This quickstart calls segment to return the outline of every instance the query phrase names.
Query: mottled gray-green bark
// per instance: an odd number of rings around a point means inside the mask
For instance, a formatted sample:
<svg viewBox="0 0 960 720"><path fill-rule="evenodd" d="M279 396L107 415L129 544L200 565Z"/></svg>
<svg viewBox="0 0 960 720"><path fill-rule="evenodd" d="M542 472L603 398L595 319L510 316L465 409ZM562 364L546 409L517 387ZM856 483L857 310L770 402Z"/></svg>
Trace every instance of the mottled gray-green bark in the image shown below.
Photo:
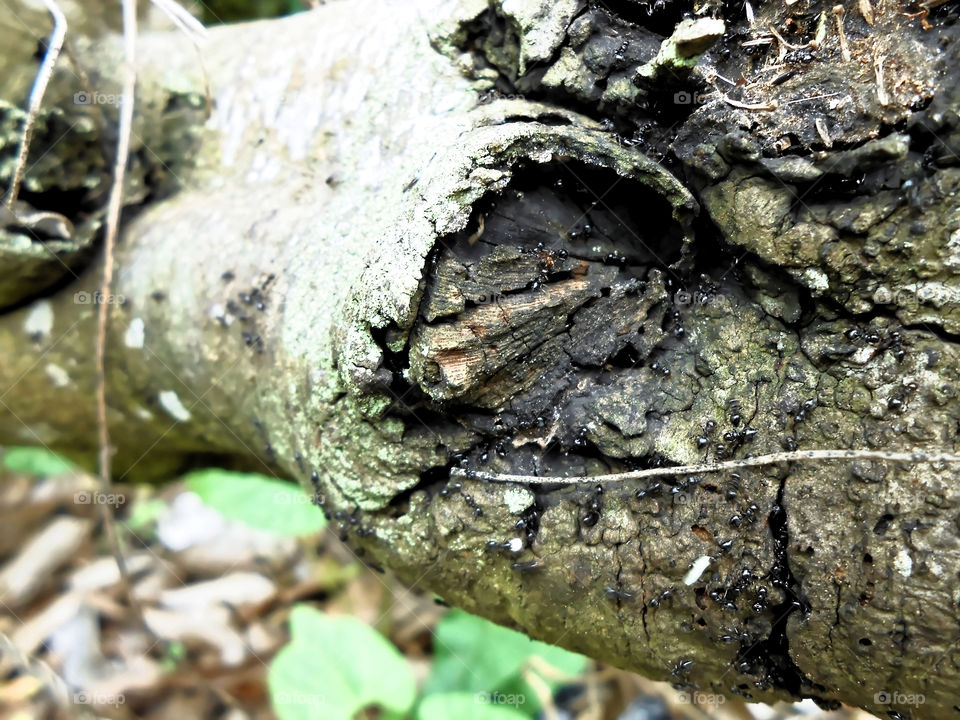
<svg viewBox="0 0 960 720"><path fill-rule="evenodd" d="M154 478L200 460L265 467L309 486L346 540L367 558L475 613L679 687L764 700L807 697L911 717L960 717L960 496L957 465L868 461L797 462L602 485L564 483L564 478L815 448L956 452L960 414L958 148L960 31L949 7L912 19L890 5L861 5L839 14L823 3L723 4L681 24L685 3L479 2L361 2L334 2L296 18L216 29L201 52L215 103L207 112L200 61L187 40L171 34L143 36L134 153L114 298L97 298L99 211L108 185L114 106L73 104L74 92L115 93L118 44L76 42L90 88L64 60L44 106L23 200L27 211L53 213L46 226L5 219L0 254L0 441L47 443L82 457L93 452L92 347L95 302L112 302L107 389L118 473ZM1 172L6 180L26 84L5 85ZM489 483L471 471L540 476L540 482ZM25 50L17 66L30 73L35 62Z"/></svg>

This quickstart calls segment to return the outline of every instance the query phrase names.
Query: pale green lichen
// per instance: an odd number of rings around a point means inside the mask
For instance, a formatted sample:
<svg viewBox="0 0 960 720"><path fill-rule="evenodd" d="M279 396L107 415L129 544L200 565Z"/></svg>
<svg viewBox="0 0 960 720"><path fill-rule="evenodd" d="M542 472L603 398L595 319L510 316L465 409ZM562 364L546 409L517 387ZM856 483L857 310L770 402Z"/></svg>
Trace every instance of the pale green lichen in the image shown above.
<svg viewBox="0 0 960 720"><path fill-rule="evenodd" d="M673 34L663 42L655 58L638 69L637 76L649 80L655 80L667 76L675 80L687 76L697 64L701 54L711 47L725 33L725 25L722 20L709 18L685 19L678 24Z"/></svg>

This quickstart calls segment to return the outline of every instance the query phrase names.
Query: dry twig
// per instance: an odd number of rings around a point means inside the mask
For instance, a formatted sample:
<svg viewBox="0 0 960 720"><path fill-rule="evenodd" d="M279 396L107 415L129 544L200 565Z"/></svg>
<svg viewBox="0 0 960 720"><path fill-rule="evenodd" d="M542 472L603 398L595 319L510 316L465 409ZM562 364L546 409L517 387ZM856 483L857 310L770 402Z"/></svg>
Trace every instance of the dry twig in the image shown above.
<svg viewBox="0 0 960 720"><path fill-rule="evenodd" d="M126 168L132 128L136 78L136 0L121 0L122 4L125 66L122 99L119 109L119 124L112 185L107 208L102 285L98 309L95 357L96 377L96 399L99 449L99 476L103 491L108 493L112 485L111 470L111 451L107 415L105 361L108 323L114 264L114 249L118 234ZM114 519L112 505L102 502L99 506L106 532L114 552L124 590L131 606L146 627L141 609L133 593Z"/></svg>
<svg viewBox="0 0 960 720"><path fill-rule="evenodd" d="M27 114L11 182L5 201L6 207L12 211L17 198L25 170L30 142L43 97L52 75L57 60L62 49L67 28L66 17L54 0L42 0L54 20L54 27L47 45L47 50L33 85L29 99Z"/></svg>

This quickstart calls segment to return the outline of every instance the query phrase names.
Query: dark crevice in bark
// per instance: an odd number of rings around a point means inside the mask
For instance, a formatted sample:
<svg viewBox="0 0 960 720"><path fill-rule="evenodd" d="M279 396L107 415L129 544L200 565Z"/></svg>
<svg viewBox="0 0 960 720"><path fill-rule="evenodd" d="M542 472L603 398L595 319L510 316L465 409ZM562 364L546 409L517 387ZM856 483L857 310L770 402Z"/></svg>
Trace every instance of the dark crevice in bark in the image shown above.
<svg viewBox="0 0 960 720"><path fill-rule="evenodd" d="M32 191L28 189L23 189L19 192L18 199L27 203L36 210L44 210L54 212L74 220L94 213L101 209L98 204L90 202L89 190L85 188L51 188L43 191Z"/></svg>
<svg viewBox="0 0 960 720"><path fill-rule="evenodd" d="M568 36L553 51L551 57L533 64L523 75L518 75L519 37L508 21L493 8L464 26L465 40L459 48L472 52L484 67L494 69L499 73L493 90L480 97L483 101L501 96L518 96L567 108L601 123L627 145L642 145L645 153L668 166L675 163L669 152L672 127L687 117L695 108L673 102L674 88L649 88L641 103L615 104L601 99L611 78L632 77L638 67L654 57L661 43L687 11L677 2L660 0L647 4L620 0L618 13L607 3L588 3L573 17L567 29ZM548 70L557 64L565 50L572 50L582 58L594 79L589 88L549 87L544 81ZM569 36L572 27L583 24L589 27L586 41L581 37L574 41ZM610 36L620 38L619 48L614 49L609 43ZM584 35L582 26L577 35Z"/></svg>
<svg viewBox="0 0 960 720"><path fill-rule="evenodd" d="M788 631L789 618L796 612L807 616L810 612L809 603L804 599L800 585L791 570L789 560L789 529L783 495L787 479L783 478L779 487L776 502L769 515L768 522L774 543L775 562L768 575L772 585L783 593L784 601L771 606L769 610L773 618L773 625L769 635L763 640L741 650L737 660L743 665L743 671L760 675L757 683L770 684L797 697L810 697L821 703L814 692L825 692L825 688L812 684L790 655Z"/></svg>
<svg viewBox="0 0 960 720"><path fill-rule="evenodd" d="M546 113L534 116L517 114L518 115L509 115L504 118L505 122L535 122L552 127L558 127L569 126L571 122L570 118L558 114Z"/></svg>
<svg viewBox="0 0 960 720"><path fill-rule="evenodd" d="M605 0L601 2L592 3L594 9L601 7L618 17L637 26L646 28L663 36L669 36L678 22L693 13L695 9L693 3L682 0Z"/></svg>
<svg viewBox="0 0 960 720"><path fill-rule="evenodd" d="M35 243L44 244L53 259L51 277L57 278L48 285L42 284L36 292L29 292L13 302L0 307L0 315L15 312L41 299L56 297L85 273L89 263L97 258L102 242L104 230L102 226L89 241L89 246L71 257L64 259L61 253L48 246L48 239L37 236L35 232L27 229L22 233L28 237ZM22 191L19 197L21 201L29 202L32 207L40 210L50 207L51 211L80 222L80 218L102 211L92 208L84 197L72 191L46 191L42 193L34 193ZM125 207L121 210L121 222L125 224L131 222L142 212L149 208L145 200ZM56 197L69 197L71 213L56 209L58 200L49 198L51 194ZM100 278L92 278L85 291L92 297L100 285Z"/></svg>
<svg viewBox="0 0 960 720"><path fill-rule="evenodd" d="M451 459L448 463L442 466L431 467L420 473L419 480L416 484L393 497L389 503L391 516L395 518L400 517L408 513L410 508L410 500L413 494L419 492L425 492L429 501L439 494L446 488L448 493L452 491L459 491L460 485L455 481L450 483L450 470L458 464L458 459Z"/></svg>
<svg viewBox="0 0 960 720"><path fill-rule="evenodd" d="M960 334L950 332L935 323L925 323L910 324L902 326L902 330L911 331L923 332L932 334L945 343L956 344L960 344Z"/></svg>

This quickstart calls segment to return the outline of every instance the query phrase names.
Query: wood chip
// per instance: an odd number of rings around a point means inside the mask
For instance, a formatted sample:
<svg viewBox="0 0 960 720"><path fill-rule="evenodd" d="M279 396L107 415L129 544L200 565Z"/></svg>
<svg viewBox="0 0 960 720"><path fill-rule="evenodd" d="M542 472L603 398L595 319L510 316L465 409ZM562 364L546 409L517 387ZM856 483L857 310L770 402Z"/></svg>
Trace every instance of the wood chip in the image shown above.
<svg viewBox="0 0 960 720"><path fill-rule="evenodd" d="M852 59L844 29L843 19L846 11L842 5L835 5L832 11L834 15L843 59L848 62Z"/></svg>
<svg viewBox="0 0 960 720"><path fill-rule="evenodd" d="M0 570L0 601L14 610L28 603L47 585L58 568L76 555L91 533L94 522L87 519L65 516L56 518L26 543L19 553Z"/></svg>
<svg viewBox="0 0 960 720"><path fill-rule="evenodd" d="M883 54L875 57L874 62L874 66L878 103L882 106L887 106L891 100L885 88L883 64L887 58Z"/></svg>
<svg viewBox="0 0 960 720"><path fill-rule="evenodd" d="M219 578L161 592L160 601L163 606L173 609L203 609L223 604L233 607L241 607L262 604L274 598L277 593L277 587L271 580L257 573L245 572L238 572Z"/></svg>
<svg viewBox="0 0 960 720"><path fill-rule="evenodd" d="M817 117L815 120L815 127L820 137L824 144L828 149L832 147L833 143L832 139L829 134L826 122L822 117Z"/></svg>
<svg viewBox="0 0 960 720"><path fill-rule="evenodd" d="M67 580L67 587L82 592L88 592L110 588L120 583L120 573L115 559L111 556L99 558L90 563L71 572ZM143 552L124 557L128 571L132 577L147 569L155 559L150 553Z"/></svg>
<svg viewBox="0 0 960 720"><path fill-rule="evenodd" d="M242 664L247 656L248 648L242 636L230 626L230 612L225 608L216 607L190 612L182 610L170 611L147 607L144 612L145 623L157 637L168 640L177 640L187 643L199 643L215 647L219 652L220 660L224 666L236 666Z"/></svg>
<svg viewBox="0 0 960 720"><path fill-rule="evenodd" d="M42 643L58 629L78 615L84 600L79 593L70 593L57 598L27 620L12 634L11 638L15 645L23 652L29 654L35 653Z"/></svg>

